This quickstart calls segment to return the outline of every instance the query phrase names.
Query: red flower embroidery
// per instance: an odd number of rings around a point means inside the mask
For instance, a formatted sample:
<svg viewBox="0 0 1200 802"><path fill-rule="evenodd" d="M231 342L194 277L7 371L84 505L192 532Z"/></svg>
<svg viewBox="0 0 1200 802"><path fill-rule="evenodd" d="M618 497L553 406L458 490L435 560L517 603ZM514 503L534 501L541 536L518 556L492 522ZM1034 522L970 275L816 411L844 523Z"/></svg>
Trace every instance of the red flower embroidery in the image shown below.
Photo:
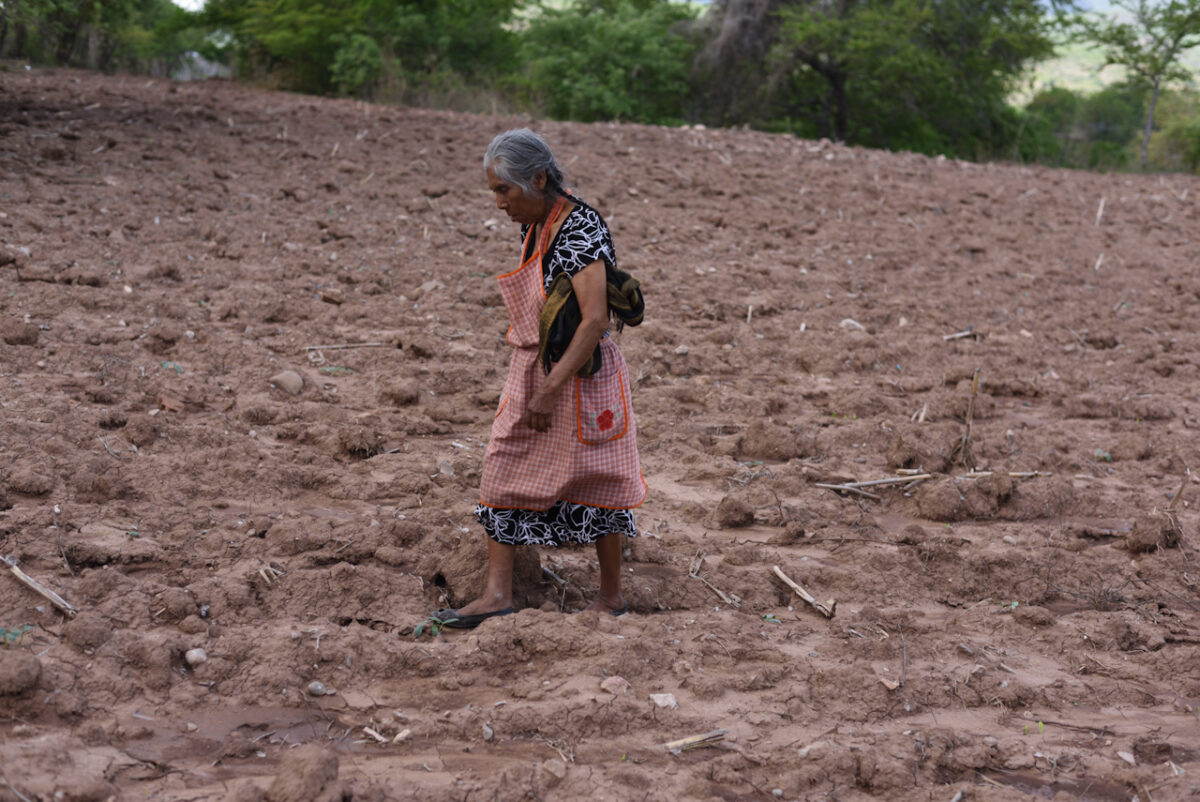
<svg viewBox="0 0 1200 802"><path fill-rule="evenodd" d="M610 429L614 424L614 414L611 409L606 409L596 417L596 423L600 430L603 431Z"/></svg>

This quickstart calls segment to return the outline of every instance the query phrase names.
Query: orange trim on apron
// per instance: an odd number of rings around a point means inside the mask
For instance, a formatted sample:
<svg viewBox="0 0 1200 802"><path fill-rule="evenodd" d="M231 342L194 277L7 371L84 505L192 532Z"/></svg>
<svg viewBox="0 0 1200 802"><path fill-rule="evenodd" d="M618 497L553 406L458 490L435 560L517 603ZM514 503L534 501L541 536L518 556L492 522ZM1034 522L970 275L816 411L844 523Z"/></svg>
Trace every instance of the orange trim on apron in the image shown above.
<svg viewBox="0 0 1200 802"><path fill-rule="evenodd" d="M539 337L538 326L541 306L546 298L541 264L550 244L550 234L553 224L567 203L566 198L560 196L543 224L535 251L515 270L498 276L499 288L510 316L510 326L505 338L512 346L520 348L537 346ZM529 280L532 276L525 276L526 271L537 276L537 289L540 300L534 312L534 297L527 297ZM535 228L531 226L522 245L522 255L527 253Z"/></svg>

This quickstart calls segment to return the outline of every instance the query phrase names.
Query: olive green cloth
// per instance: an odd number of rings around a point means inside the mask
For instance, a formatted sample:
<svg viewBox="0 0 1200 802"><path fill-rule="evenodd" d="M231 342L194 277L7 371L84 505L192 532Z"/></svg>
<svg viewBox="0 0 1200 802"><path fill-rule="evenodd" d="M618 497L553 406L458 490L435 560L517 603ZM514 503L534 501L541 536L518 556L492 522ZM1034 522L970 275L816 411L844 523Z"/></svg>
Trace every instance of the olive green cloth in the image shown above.
<svg viewBox="0 0 1200 802"><path fill-rule="evenodd" d="M582 319L581 311L569 276L564 273L557 276L551 283L539 321L539 359L547 372L562 357L573 338ZM638 280L628 273L606 265L607 302L609 316L616 319L618 331L626 324L636 326L642 322L644 313L644 300ZM601 350L598 344L592 355L578 372L579 376L591 376L601 368Z"/></svg>

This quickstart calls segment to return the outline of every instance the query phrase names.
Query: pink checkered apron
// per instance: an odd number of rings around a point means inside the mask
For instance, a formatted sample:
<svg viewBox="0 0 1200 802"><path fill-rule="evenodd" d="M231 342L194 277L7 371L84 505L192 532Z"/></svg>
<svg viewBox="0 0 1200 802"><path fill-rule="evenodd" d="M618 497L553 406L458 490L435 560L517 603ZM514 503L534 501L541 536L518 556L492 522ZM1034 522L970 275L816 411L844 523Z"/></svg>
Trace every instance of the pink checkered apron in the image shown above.
<svg viewBox="0 0 1200 802"><path fill-rule="evenodd" d="M492 507L545 511L560 501L614 509L630 509L640 505L647 494L636 443L636 426L631 406L628 369L618 347L606 336L601 340L602 368L590 377L573 377L558 396L549 431L539 433L522 422L527 401L546 378L538 358L539 316L545 301L542 262L549 244L550 222L555 220L566 204L561 197L544 226L535 250L516 270L498 277L499 287L511 320L507 340L515 348L484 457L481 485L481 504ZM521 253L527 253L533 230L531 226Z"/></svg>

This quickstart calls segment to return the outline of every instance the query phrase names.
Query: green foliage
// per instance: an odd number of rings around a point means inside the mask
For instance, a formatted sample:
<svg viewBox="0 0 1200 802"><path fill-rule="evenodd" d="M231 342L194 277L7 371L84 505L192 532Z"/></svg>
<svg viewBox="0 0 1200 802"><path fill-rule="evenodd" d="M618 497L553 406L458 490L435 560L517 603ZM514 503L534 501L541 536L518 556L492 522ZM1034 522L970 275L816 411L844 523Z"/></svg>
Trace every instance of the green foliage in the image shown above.
<svg viewBox="0 0 1200 802"><path fill-rule="evenodd" d="M91 67L108 70L130 68L163 72L170 63L187 49L195 49L203 35L194 29L188 31L197 18L167 0L3 0L0 4L0 56L24 58L39 64L56 64Z"/></svg>
<svg viewBox="0 0 1200 802"><path fill-rule="evenodd" d="M1200 173L1200 93L1194 90L1165 93L1156 110L1155 120L1159 133L1150 141L1149 162L1155 169Z"/></svg>
<svg viewBox="0 0 1200 802"><path fill-rule="evenodd" d="M32 631L33 627L29 625L23 625L15 628L0 627L0 646L7 647L17 644L27 632Z"/></svg>
<svg viewBox="0 0 1200 802"><path fill-rule="evenodd" d="M1146 167L1156 105L1161 88L1170 84L1189 80L1191 76L1180 62L1184 52L1200 45L1200 0L1113 0L1121 13L1076 15L1067 24L1077 40L1092 43L1104 52L1105 66L1114 65L1123 67L1130 82L1147 88L1150 94L1144 114L1144 124L1141 148L1141 167Z"/></svg>
<svg viewBox="0 0 1200 802"><path fill-rule="evenodd" d="M1200 0L1113 0L1125 16L1076 15L1070 0L736 0L701 5L669 0L208 0L202 12L185 12L169 0L0 0L0 55L47 63L166 74L185 51L236 64L241 78L276 88L481 111L520 110L580 121L619 120L670 124L695 120L725 124L744 124L869 146L975 158L1010 158L1066 166L1124 170L1137 163L1139 137L1148 163L1160 169L1200 171L1200 95L1171 87L1185 76L1179 55L1200 43ZM1129 80L1088 95L1060 89L1042 91L1020 110L1007 101L1030 64L1052 54L1054 23L1064 26L1074 47L1086 42L1102 47L1106 64L1123 65Z"/></svg>
<svg viewBox="0 0 1200 802"><path fill-rule="evenodd" d="M552 117L587 121L623 119L654 123L672 123L682 121L688 96L690 64L698 43L687 31L695 13L689 5L664 1L604 0L557 8L546 5L539 6L520 39L520 55L527 66L518 81L528 98Z"/></svg>
<svg viewBox="0 0 1200 802"><path fill-rule="evenodd" d="M1105 66L1114 65L1124 67L1130 80L1152 86L1159 86L1168 82L1189 80L1190 75L1180 64L1180 56L1187 50L1200 45L1200 0L1113 0L1118 10L1108 14L1078 14L1064 21L1077 41L1083 41L1099 47L1104 54Z"/></svg>
<svg viewBox="0 0 1200 802"><path fill-rule="evenodd" d="M340 95L361 95L379 79L383 66L382 52L378 44L371 38L362 34L355 33L348 36L340 36L335 40L339 45L331 67L332 78Z"/></svg>
<svg viewBox="0 0 1200 802"><path fill-rule="evenodd" d="M458 75L467 80L486 79L514 66L514 34L507 28L518 0L220 0L210 0L203 14L210 28L227 31L234 41L236 57L243 75L283 88L314 93L362 94L384 85L406 90L433 76Z"/></svg>
<svg viewBox="0 0 1200 802"><path fill-rule="evenodd" d="M435 616L431 616L417 625L413 631L414 638L419 638L424 632L428 631L429 635L434 638L438 637L447 624L457 621L457 618L441 619Z"/></svg>
<svg viewBox="0 0 1200 802"><path fill-rule="evenodd" d="M1146 108L1146 92L1140 87L1128 84L1116 84L1086 97L1081 106L1077 123L1084 141L1088 144L1086 160L1082 166L1103 169L1124 169L1134 164L1134 156L1129 147L1131 140L1136 137Z"/></svg>
<svg viewBox="0 0 1200 802"><path fill-rule="evenodd" d="M1081 98L1076 92L1062 88L1053 88L1036 94L1021 113L1021 124L1014 149L1016 157L1022 161L1031 161L1054 165L1068 165L1074 161L1073 150L1075 143L1075 122L1078 116Z"/></svg>
<svg viewBox="0 0 1200 802"><path fill-rule="evenodd" d="M1051 165L1108 170L1124 170L1136 164L1137 154L1136 143L1147 103L1147 92L1142 86L1120 83L1091 94L1083 95L1061 88L1043 91L1035 96L1023 111L1024 127L1016 151L1019 158Z"/></svg>
<svg viewBox="0 0 1200 802"><path fill-rule="evenodd" d="M769 60L773 77L771 114L804 121L806 129L831 138L872 146L979 157L993 153L1012 137L1018 121L1004 101L1027 63L1052 52L1048 20L1035 0L992 0L976 3L949 3L932 0L864 0L853 4L801 3L784 7L779 13L780 33Z"/></svg>
<svg viewBox="0 0 1200 802"><path fill-rule="evenodd" d="M1085 95L1059 88L1040 92L1023 110L1025 128L1018 147L1018 158L1052 165L1109 170L1132 169L1138 167L1142 130L1151 92L1145 85L1119 82L1095 93ZM1167 90L1162 93L1154 115L1154 134L1149 144L1147 165L1156 170L1200 173L1200 93L1192 88L1178 91Z"/></svg>

